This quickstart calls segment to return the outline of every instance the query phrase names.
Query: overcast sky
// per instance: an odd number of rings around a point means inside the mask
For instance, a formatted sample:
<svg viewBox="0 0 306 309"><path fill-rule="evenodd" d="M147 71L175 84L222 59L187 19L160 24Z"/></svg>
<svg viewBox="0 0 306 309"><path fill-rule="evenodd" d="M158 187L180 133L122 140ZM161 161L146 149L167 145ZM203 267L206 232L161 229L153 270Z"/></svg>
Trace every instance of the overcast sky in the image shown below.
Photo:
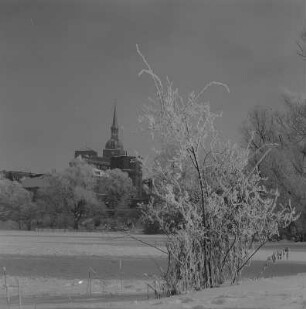
<svg viewBox="0 0 306 309"><path fill-rule="evenodd" d="M193 90L200 90L208 81L215 80L227 83L232 91L228 96L222 88L211 89L206 97L215 111L223 110L223 117L219 124L227 137L237 141L239 126L249 110L256 105L264 105L278 108L282 105L281 94L285 89L302 92L304 83L304 63L297 57L295 43L304 23L304 0L99 0L0 0L0 170L30 170L34 172L45 172L54 168L61 170L67 166L76 149L86 146L101 152L109 136L114 102L117 101L119 123L122 128L121 137L125 147L130 154L138 153L145 156L150 152L150 141L138 128L137 113L148 97L153 95L151 81L146 77L139 78L138 73L143 67L135 48L136 42L155 70L161 77L169 76L184 97Z"/></svg>

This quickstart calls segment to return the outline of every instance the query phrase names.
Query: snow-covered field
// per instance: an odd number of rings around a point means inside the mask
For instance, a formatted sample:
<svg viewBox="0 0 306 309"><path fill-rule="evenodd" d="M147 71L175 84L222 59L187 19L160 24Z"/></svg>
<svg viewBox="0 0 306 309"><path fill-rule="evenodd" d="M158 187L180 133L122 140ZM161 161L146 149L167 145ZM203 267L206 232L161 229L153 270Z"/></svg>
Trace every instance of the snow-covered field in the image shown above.
<svg viewBox="0 0 306 309"><path fill-rule="evenodd" d="M0 254L5 254L29 256L110 256L114 257L133 256L163 256L161 252L136 240L129 237L127 233L101 233L79 232L61 232L9 231L0 231ZM162 236L152 235L134 235L137 239L145 241L153 245L157 245L162 242Z"/></svg>
<svg viewBox="0 0 306 309"><path fill-rule="evenodd" d="M154 300L136 301L138 300L120 301L114 301L109 299L93 298L83 297L73 301L68 298L59 300L55 298L43 303L40 303L33 307L33 302L30 304L23 304L22 308L27 309L39 308L42 309L99 309L106 308L129 309L210 309L215 308L230 309L234 308L265 309L271 308L294 309L306 309L306 274L299 275L276 278L271 278L261 279L257 281L242 281L239 285L233 286L227 286L173 297ZM6 308L4 301L0 301L0 308ZM16 309L20 306L16 303L9 308Z"/></svg>
<svg viewBox="0 0 306 309"><path fill-rule="evenodd" d="M306 273L300 275L277 278L269 278L256 281L244 281L236 286L230 286L207 290L176 297L161 300L135 306L134 308L156 308L160 309L189 308L195 309L218 308L230 309L231 308L268 308L299 309L306 308Z"/></svg>
<svg viewBox="0 0 306 309"><path fill-rule="evenodd" d="M137 271L142 274L144 269L148 268L148 261L162 258L162 253L135 240L124 234L114 233L105 234L85 233L44 233L7 231L0 231L0 263L1 267L9 265L7 269L7 283L11 285L10 292L12 299L10 309L19 308L17 285L19 281L22 309L28 309L75 308L79 309L94 308L153 308L161 309L184 308L198 309L219 308L227 309L236 308L302 308L306 309L306 243L294 243L284 242L270 243L253 258L254 264L262 265L272 253L288 246L290 250L288 260L275 261L276 273L270 272L274 277L263 278L258 280L243 278L239 285L233 286L226 286L169 298L142 301L146 298L147 283L151 283L150 279L134 275ZM86 270L93 263L104 263L109 270L114 263L117 274L107 278L93 278L91 284L92 295L88 296L88 281L86 276L80 277L79 266L85 263ZM139 239L154 245L160 245L163 237L155 236L134 235ZM8 308L3 287L4 283L3 274L0 278L0 309ZM121 279L118 273L117 261L122 258L124 265L129 268ZM65 274L66 269L76 272L69 275ZM74 263L78 266L74 268L70 264ZM48 266L44 266L45 260ZM142 294L139 298L136 294ZM281 268L282 272L277 273Z"/></svg>

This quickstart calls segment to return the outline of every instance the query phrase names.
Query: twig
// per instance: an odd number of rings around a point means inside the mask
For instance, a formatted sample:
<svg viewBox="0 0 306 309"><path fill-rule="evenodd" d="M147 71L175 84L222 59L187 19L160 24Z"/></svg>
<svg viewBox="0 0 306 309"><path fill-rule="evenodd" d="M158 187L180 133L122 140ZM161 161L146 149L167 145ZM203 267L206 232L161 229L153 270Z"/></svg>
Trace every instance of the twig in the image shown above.
<svg viewBox="0 0 306 309"><path fill-rule="evenodd" d="M262 243L260 244L246 260L242 265L238 268L237 273L240 272L240 271L248 262L258 251L259 249L265 245L268 241L268 239L267 239Z"/></svg>
<svg viewBox="0 0 306 309"><path fill-rule="evenodd" d="M157 289L158 288L153 287L151 284L147 283L147 289L148 287L151 288L153 290L156 298L160 298L160 294ZM156 281L155 284L156 286Z"/></svg>
<svg viewBox="0 0 306 309"><path fill-rule="evenodd" d="M225 255L222 263L221 270L222 271L225 264L227 258L230 252L235 244L237 239L237 235L235 233L235 237L232 244L231 245Z"/></svg>
<svg viewBox="0 0 306 309"><path fill-rule="evenodd" d="M126 235L127 235L131 238L144 244L157 250L167 255L169 255L167 254L169 253L164 250L156 246L146 242L136 237L131 235L132 234L126 233Z"/></svg>
<svg viewBox="0 0 306 309"><path fill-rule="evenodd" d="M227 84L220 82L214 81L212 81L210 82L204 86L204 87L198 94L195 98L196 101L209 87L210 87L214 85L215 86L221 86L225 88L228 93L230 93L230 90Z"/></svg>

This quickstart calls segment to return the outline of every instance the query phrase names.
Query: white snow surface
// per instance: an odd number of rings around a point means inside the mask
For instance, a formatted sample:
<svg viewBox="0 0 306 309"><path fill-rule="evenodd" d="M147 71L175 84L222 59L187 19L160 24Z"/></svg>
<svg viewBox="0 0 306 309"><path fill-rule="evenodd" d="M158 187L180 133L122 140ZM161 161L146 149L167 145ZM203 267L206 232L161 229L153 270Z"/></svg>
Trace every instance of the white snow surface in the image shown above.
<svg viewBox="0 0 306 309"><path fill-rule="evenodd" d="M140 308L145 309L149 308L166 309L188 309L210 309L215 308L230 309L234 308L263 309L281 308L286 309L306 309L306 273L293 276L269 278L256 281L243 281L238 285L209 289L199 292L194 292L180 296L141 303L134 303L133 308ZM130 308L123 306L119 308Z"/></svg>

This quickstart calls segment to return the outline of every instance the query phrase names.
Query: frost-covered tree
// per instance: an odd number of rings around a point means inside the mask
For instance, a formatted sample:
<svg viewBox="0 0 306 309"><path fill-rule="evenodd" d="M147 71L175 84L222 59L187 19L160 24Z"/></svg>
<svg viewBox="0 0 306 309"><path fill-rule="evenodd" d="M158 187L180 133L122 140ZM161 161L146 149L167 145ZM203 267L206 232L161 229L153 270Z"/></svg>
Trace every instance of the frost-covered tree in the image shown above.
<svg viewBox="0 0 306 309"><path fill-rule="evenodd" d="M283 96L285 108L282 112L262 107L258 107L250 111L247 119L244 123L241 130L243 142L245 145L249 142L251 134L253 136L250 149L252 155L250 159L250 164L256 164L256 160L269 148L269 153L264 161L258 166L262 177L268 177L267 187L278 187L280 192L280 200L284 201L289 199L293 201L300 214L300 220L291 226L296 226L299 233L306 233L306 197L305 193L306 177L306 105L305 94L301 95L287 91ZM306 28L304 28L300 34L297 44L297 52L302 60L306 60ZM275 147L271 147L273 143Z"/></svg>
<svg viewBox="0 0 306 309"><path fill-rule="evenodd" d="M18 223L19 229L23 228L23 225L26 225L27 229L31 230L31 225L32 221L36 219L38 209L36 204L32 200L32 193L23 188L19 182L13 181L4 178L0 178L0 219L4 221L9 220L15 221Z"/></svg>
<svg viewBox="0 0 306 309"><path fill-rule="evenodd" d="M49 185L39 191L38 198L41 204L45 206L45 211L50 217L54 225L58 222L59 217L63 217L67 216L72 220L74 229L78 229L81 220L93 215L100 211L99 204L97 200L95 191L97 179L94 174L93 168L81 159L75 159L68 168L61 172L55 173L49 177Z"/></svg>
<svg viewBox="0 0 306 309"><path fill-rule="evenodd" d="M276 210L278 192L266 189L256 166L250 170L248 163L249 149L243 149L221 139L214 125L214 121L218 115L211 111L209 104L201 101L207 87L220 86L229 92L227 85L212 81L198 93L191 93L185 100L168 80L165 85L154 72L139 50L137 51L144 61L145 67L139 74L148 74L153 80L156 90L155 96L146 107L141 119L146 125L154 138L158 153L151 169L151 176L153 180L152 202L145 208L144 214L148 220L157 221L167 237L166 244L168 259L168 269L164 272L165 288L169 294L175 294L190 289L200 289L217 286L227 280L233 282L237 281L242 270L261 246L265 244L271 236L278 233L279 226L285 226L297 218L290 204L285 205Z"/></svg>
<svg viewBox="0 0 306 309"><path fill-rule="evenodd" d="M46 226L53 228L65 227L66 228L70 225L71 221L71 214L67 210L64 204L65 202L66 191L64 187L60 176L58 172L54 172L46 177L46 185L42 187L37 191L36 196L36 201L39 206L40 212L39 221L41 225ZM64 222L63 227L61 222Z"/></svg>
<svg viewBox="0 0 306 309"><path fill-rule="evenodd" d="M133 185L132 181L128 174L124 172L119 169L106 170L103 175L98 179L97 185L97 189L99 193L104 195L104 203L106 204L107 208L111 210L115 213L121 208L129 206L132 198L135 194L135 189Z"/></svg>
<svg viewBox="0 0 306 309"><path fill-rule="evenodd" d="M280 194L280 200L284 202L289 199L293 201L297 209L301 214L300 219L296 223L298 231L302 233L306 233L306 210L305 206L306 198L305 192L306 178L306 135L305 131L306 123L306 106L305 99L297 95L288 92L283 95L285 108L282 112L274 110L268 110L263 107L258 107L250 112L248 117L241 129L243 144L247 143L251 135L253 135L252 143L250 145L250 164L256 164L256 159L261 156L268 149L269 153L258 167L260 172L263 177L269 177L265 185L270 188L278 187Z"/></svg>

